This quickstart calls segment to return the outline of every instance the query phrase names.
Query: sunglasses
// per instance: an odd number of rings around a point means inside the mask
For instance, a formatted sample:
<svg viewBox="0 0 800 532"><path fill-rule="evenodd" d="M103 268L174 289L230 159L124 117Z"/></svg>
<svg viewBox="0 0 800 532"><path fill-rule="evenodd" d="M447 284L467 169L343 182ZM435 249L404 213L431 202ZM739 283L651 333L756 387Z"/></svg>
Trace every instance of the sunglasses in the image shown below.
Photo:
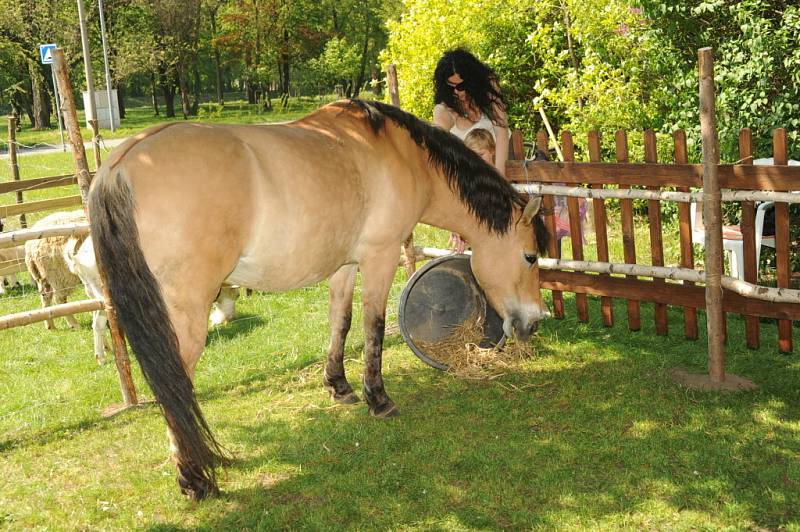
<svg viewBox="0 0 800 532"><path fill-rule="evenodd" d="M447 83L448 87L450 87L452 90L461 92L466 90L466 81L463 81L457 84L453 84Z"/></svg>

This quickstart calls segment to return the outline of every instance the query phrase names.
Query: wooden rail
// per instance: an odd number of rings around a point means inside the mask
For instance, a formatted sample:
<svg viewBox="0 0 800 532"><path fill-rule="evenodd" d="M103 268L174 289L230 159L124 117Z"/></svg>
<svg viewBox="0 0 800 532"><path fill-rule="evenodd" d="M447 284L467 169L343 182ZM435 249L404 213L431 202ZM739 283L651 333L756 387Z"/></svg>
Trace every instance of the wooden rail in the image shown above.
<svg viewBox="0 0 800 532"><path fill-rule="evenodd" d="M70 207L80 206L82 203L80 194L79 195L68 196L35 201L26 202L18 204L0 206L0 218L7 218L7 217L21 214L54 210Z"/></svg>
<svg viewBox="0 0 800 532"><path fill-rule="evenodd" d="M567 162L508 161L507 175L511 181L532 190L539 186L544 196L545 224L555 242L555 229L550 212L557 190L549 185L569 187L592 200L597 257L600 262L609 262L608 214L603 196L620 196L617 225L622 231L624 263L636 264L636 237L632 198L636 196L647 200L651 266L663 265L663 231L660 213L662 200L682 201L703 199L694 194L689 198L690 187L702 187L703 165L687 163L686 134L681 130L674 132L674 165L656 161L655 138L651 132L644 132L647 163L631 163L628 159L628 134L622 130L615 133L616 154L613 161L603 162L600 147L600 133L591 131L588 136L589 162L572 162L572 137L562 134L562 144L567 146ZM676 283L630 275L624 278L605 274L579 272L560 269L541 271L542 287L553 291L554 317L561 318L565 316L562 292L576 293L576 317L583 322L588 319L584 298L588 295L600 296L602 321L607 327L614 324L612 297L627 300L627 325L632 331L641 329L640 304L656 304L654 327L659 334L667 334L665 305L684 307L684 335L691 340L699 338L697 309L706 309L704 286L688 281ZM742 202L741 226L745 252L744 277L751 285L756 283L758 266L755 261L754 201L771 200L776 202L776 222L777 276L779 288L788 288L790 283L788 199L793 203L798 196L788 193L800 190L800 166L787 166L786 132L779 128L774 135L774 166L752 165L749 130L743 130L740 136L740 154L744 164L716 164L723 199ZM759 301L722 287L722 312L745 314L747 347L760 347L758 318L779 319L779 350L790 352L793 346L791 321L800 320L800 303ZM695 268L689 205L680 202L678 215L679 227L680 267ZM584 254L582 242L584 228L577 221L579 216L573 202L569 209L574 258ZM550 257L560 258L559 250L554 244L550 250Z"/></svg>

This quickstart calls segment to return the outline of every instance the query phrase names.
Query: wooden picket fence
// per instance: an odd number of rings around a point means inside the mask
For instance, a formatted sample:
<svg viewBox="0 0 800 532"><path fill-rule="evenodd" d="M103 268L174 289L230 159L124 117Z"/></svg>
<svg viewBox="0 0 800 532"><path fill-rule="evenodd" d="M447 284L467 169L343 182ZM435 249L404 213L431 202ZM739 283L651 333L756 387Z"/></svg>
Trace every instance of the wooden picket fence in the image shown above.
<svg viewBox="0 0 800 532"><path fill-rule="evenodd" d="M657 162L656 137L653 131L644 131L645 163L631 164L628 159L628 133L615 131L615 162L601 162L600 133L591 131L588 136L589 162L576 162L572 135L566 131L560 136L564 162L525 162L522 136L515 132L512 138L513 160L508 162L507 175L514 183L522 184L534 182L601 189L605 188L690 191L693 187L702 188L703 164L688 164L685 131L679 130L673 134L674 160L668 163ZM635 331L641 330L641 303L655 304L655 331L662 336L668 334L667 305L683 307L684 335L690 339L698 339L697 309L705 309L705 289L690 282L668 282L662 278L645 279L635 276L624 277L559 269L541 271L542 287L552 291L555 318L563 318L565 314L563 292L575 293L577 319L586 323L589 319L588 296L599 296L603 325L614 326L616 319L613 308L613 298L626 300L628 329ZM752 166L751 132L745 128L740 134L740 164L718 166L720 188L731 190L788 192L800 190L800 167L787 165L787 137L785 129L776 129L773 138L774 166ZM800 319L800 304L753 299L724 288L723 307L724 312L743 314L745 321L747 347L755 349L760 345L759 317L778 319L779 348L782 353L792 351L792 321ZM789 260L790 239L788 202L775 201L776 228L775 243L778 288L789 288L791 274ZM755 206L753 201L743 201L741 225L744 244L744 281L756 285L757 271L755 248ZM648 217L651 265L664 267L663 234L660 200L648 200ZM609 262L608 209L603 199L592 199L597 261ZM620 216L625 264L636 264L636 242L632 199L620 199ZM693 252L689 203L679 203L680 241L680 268L694 269L695 258ZM579 220L578 197L568 197L567 202L572 236L572 259L584 261L583 228ZM548 227L551 233L549 256L559 258L553 215L554 195L545 194L543 203ZM540 148L547 149L548 137L540 132L536 142Z"/></svg>

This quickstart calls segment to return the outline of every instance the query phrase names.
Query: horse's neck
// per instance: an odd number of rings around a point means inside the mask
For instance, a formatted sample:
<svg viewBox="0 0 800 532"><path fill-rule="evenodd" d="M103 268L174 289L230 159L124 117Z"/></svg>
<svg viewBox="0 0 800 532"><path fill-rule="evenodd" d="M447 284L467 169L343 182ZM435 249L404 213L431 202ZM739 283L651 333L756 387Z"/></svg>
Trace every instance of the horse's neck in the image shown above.
<svg viewBox="0 0 800 532"><path fill-rule="evenodd" d="M482 238L487 231L486 227L479 224L478 220L461 200L456 193L449 189L443 177L441 181L435 182L431 188L432 192L427 207L424 212L420 222L457 233L470 242Z"/></svg>

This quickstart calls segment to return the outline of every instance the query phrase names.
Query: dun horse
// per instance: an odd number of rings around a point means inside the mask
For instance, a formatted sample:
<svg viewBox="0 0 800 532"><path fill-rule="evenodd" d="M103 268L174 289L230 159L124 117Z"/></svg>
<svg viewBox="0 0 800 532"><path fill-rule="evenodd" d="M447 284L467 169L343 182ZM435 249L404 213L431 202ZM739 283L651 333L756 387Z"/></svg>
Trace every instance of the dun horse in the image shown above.
<svg viewBox="0 0 800 532"><path fill-rule="evenodd" d="M545 247L547 235L536 212L541 201L526 203L503 178L448 132L433 127L396 108L380 103L355 100L334 103L294 123L263 126L173 124L154 127L127 141L114 152L99 171L90 191L89 210L97 257L108 278L111 297L134 352L166 419L182 492L195 500L217 493L215 470L224 455L205 421L193 392L193 372L204 347L209 309L223 282L268 291L291 290L330 278L331 339L323 381L335 402L359 401L345 375L342 350L351 324L352 299L357 269L362 270L365 341L363 392L372 416L389 417L399 412L384 389L381 366L386 300L398 263L401 245L419 221L463 234L473 248L472 269L489 300L503 318L505 331L525 340L543 316L536 254Z"/></svg>

